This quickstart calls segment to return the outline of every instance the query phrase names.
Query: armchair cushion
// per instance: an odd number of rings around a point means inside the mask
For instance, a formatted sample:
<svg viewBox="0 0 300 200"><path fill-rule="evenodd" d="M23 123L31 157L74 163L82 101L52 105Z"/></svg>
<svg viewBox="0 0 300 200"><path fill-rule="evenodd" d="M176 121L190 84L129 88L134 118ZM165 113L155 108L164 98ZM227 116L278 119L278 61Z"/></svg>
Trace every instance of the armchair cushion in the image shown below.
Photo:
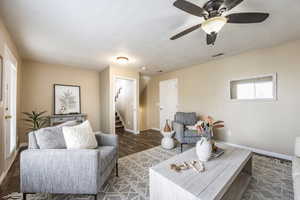
<svg viewBox="0 0 300 200"><path fill-rule="evenodd" d="M195 125L197 122L197 117L195 112L188 113L182 112L177 112L175 116L175 122L182 123L180 124L187 125Z"/></svg>
<svg viewBox="0 0 300 200"><path fill-rule="evenodd" d="M180 142L184 141L183 140L184 134L183 136L184 129L184 125L180 123L173 121L172 126L173 124L173 128L175 132L175 138Z"/></svg>
<svg viewBox="0 0 300 200"><path fill-rule="evenodd" d="M197 130L192 130L186 129L184 132L184 136L187 137L199 137L199 135Z"/></svg>

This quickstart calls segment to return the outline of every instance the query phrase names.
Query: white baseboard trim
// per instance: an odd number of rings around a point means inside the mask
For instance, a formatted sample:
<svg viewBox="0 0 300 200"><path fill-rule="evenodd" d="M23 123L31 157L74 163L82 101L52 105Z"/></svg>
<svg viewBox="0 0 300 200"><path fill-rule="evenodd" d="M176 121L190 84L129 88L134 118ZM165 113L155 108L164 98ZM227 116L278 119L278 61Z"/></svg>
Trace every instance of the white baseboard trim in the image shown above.
<svg viewBox="0 0 300 200"><path fill-rule="evenodd" d="M160 129L158 128L151 128L151 129L156 131L160 131Z"/></svg>
<svg viewBox="0 0 300 200"><path fill-rule="evenodd" d="M7 175L15 160L19 152L21 147L24 147L28 145L25 143L21 143L23 144L20 144L19 148L16 150L12 156L12 159L10 163L9 164L8 168L1 174L0 179L0 186Z"/></svg>
<svg viewBox="0 0 300 200"><path fill-rule="evenodd" d="M131 129L124 128L124 130L131 133L138 134L141 132L139 131L135 131Z"/></svg>
<svg viewBox="0 0 300 200"><path fill-rule="evenodd" d="M236 147L249 150L256 153L268 156L277 158L291 161L292 159L294 157L289 155L277 153L264 150L259 149L246 146L242 145L235 144L226 142L220 142L234 147Z"/></svg>

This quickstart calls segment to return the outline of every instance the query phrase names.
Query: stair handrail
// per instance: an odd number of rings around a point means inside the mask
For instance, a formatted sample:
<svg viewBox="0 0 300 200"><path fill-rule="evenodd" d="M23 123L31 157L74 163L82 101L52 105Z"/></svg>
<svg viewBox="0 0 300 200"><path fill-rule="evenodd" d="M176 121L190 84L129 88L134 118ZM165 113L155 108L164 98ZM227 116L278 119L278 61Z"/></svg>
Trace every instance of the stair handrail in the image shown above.
<svg viewBox="0 0 300 200"><path fill-rule="evenodd" d="M117 98L118 99L122 89L122 88L121 86L118 90L116 95L115 96L115 102L117 102Z"/></svg>

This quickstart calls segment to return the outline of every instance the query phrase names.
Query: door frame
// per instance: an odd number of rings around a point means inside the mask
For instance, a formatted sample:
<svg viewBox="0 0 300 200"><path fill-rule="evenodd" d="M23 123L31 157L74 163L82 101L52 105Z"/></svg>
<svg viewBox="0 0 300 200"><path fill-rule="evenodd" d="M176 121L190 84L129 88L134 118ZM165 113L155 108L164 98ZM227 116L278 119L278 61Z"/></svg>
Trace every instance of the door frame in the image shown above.
<svg viewBox="0 0 300 200"><path fill-rule="evenodd" d="M134 99L133 106L134 104L133 121L134 125L133 126L133 130L129 129L125 129L125 125L124 128L125 130L129 132L131 132L135 134L139 134L140 133L138 129L138 104L137 106L138 99L137 101L138 96L137 95L139 91L138 92L137 83L137 79L129 77L116 75L113 75L113 85L112 90L113 88L112 95L112 111L113 121L112 125L114 134L115 132L115 111L116 113L115 106L116 106L115 104L116 86L116 81L117 79L121 79L133 81L134 91Z"/></svg>
<svg viewBox="0 0 300 200"><path fill-rule="evenodd" d="M17 60L10 50L7 46L5 46L4 61L4 79L3 83L4 87L3 96L3 106L4 110L5 108L7 105L8 104L6 95L9 95L7 94L7 90L6 88L8 84L8 81L10 81L10 78L7 77L8 74L7 73L9 67L13 68L16 74L15 92L16 96L16 103L15 107L16 111L15 115L16 119L16 128L15 126L16 134L16 146L13 152L10 152L10 149L6 146L9 145L9 148L10 148L10 144L6 144L8 143L6 142L10 141L10 135L7 135L7 130L6 121L7 120L3 119L4 129L3 127L4 133L4 158L7 159L8 159L14 156L17 150L18 135L17 126L17 103L18 83L18 79L17 81L18 73L18 64ZM5 116L6 114L6 112L5 109L3 113Z"/></svg>
<svg viewBox="0 0 300 200"><path fill-rule="evenodd" d="M159 81L159 127L158 129L160 130L164 127L161 127L161 101L160 97L161 98L160 94L161 84L163 82L171 81L175 81L176 83L177 93L177 97L176 97L177 99L176 112L178 112L179 98L178 82L178 78L175 78L171 79L163 80Z"/></svg>

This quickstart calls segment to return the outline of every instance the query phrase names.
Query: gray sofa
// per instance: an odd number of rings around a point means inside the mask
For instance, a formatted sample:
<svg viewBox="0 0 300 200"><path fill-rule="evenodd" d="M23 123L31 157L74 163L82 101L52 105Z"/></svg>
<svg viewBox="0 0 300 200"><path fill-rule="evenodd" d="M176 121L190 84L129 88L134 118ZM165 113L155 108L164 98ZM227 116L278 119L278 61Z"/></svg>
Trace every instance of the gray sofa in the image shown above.
<svg viewBox="0 0 300 200"><path fill-rule="evenodd" d="M182 153L183 144L194 144L201 139L201 135L200 137L195 130L189 130L185 127L188 125L194 125L197 123L198 119L195 112L186 113L184 112L177 112L175 115L173 123L172 123L174 131L175 131L175 137L180 144L181 146L181 151Z"/></svg>
<svg viewBox="0 0 300 200"><path fill-rule="evenodd" d="M31 193L42 193L65 194L83 194L94 195L97 200L97 194L104 183L110 175L113 169L116 167L116 176L118 176L118 166L117 162L118 158L118 136L100 133L96 133L96 138L99 146L95 149L70 150L64 149L40 149L34 133L29 133L29 148L21 153L20 166L20 173L21 179L20 184L23 195L23 199L26 199L26 194Z"/></svg>

